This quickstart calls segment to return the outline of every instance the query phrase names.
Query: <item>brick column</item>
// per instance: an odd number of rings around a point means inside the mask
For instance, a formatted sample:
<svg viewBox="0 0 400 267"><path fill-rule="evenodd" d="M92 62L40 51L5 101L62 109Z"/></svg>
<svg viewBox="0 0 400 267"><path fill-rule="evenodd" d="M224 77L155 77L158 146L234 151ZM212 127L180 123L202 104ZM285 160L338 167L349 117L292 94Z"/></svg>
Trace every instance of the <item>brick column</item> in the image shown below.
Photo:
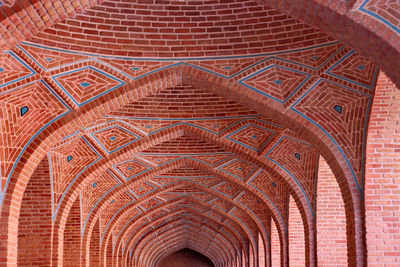
<svg viewBox="0 0 400 267"><path fill-rule="evenodd" d="M316 214L317 234L317 248L318 266L348 266L347 251L346 218L343 198L339 186L331 169L325 160L320 156L317 186L317 210Z"/></svg>
<svg viewBox="0 0 400 267"><path fill-rule="evenodd" d="M303 221L300 212L294 199L290 195L289 204L289 220L288 224L289 238L289 266L301 266L301 267L305 266L305 235Z"/></svg>
<svg viewBox="0 0 400 267"><path fill-rule="evenodd" d="M372 107L368 131L366 163L365 188L366 232L369 266L400 266L400 90L381 72L378 78L375 95Z"/></svg>

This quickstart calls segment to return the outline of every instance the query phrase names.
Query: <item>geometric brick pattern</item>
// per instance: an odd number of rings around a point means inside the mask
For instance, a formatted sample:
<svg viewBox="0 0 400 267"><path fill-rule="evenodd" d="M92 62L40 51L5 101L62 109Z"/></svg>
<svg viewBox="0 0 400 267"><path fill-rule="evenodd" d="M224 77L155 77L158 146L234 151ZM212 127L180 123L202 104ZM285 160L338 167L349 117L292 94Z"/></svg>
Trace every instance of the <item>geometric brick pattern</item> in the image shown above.
<svg viewBox="0 0 400 267"><path fill-rule="evenodd" d="M22 80L31 76L35 74L35 71L28 65L18 58L15 54L11 52L7 52L0 55L0 88L8 85Z"/></svg>
<svg viewBox="0 0 400 267"><path fill-rule="evenodd" d="M361 185L361 179L364 139L366 122L366 118L362 116L357 116L354 114L367 114L371 100L369 95L364 93L329 82L325 81L319 81L314 88L294 105L294 108L308 118L314 121L324 129L326 129L335 140L341 140L341 149L347 156L355 173L356 177ZM322 99L316 104L314 99ZM321 118L329 118L329 120L324 120Z"/></svg>
<svg viewBox="0 0 400 267"><path fill-rule="evenodd" d="M220 170L228 174L240 179L244 181L257 169L257 166L253 164L239 159L235 159L235 160L229 162L225 164L218 168Z"/></svg>
<svg viewBox="0 0 400 267"><path fill-rule="evenodd" d="M287 222L287 217L286 219L288 204L288 187L284 185L277 179L268 173L264 170L257 173L254 177L249 183L269 198L277 206L279 211L285 222Z"/></svg>
<svg viewBox="0 0 400 267"><path fill-rule="evenodd" d="M241 83L258 92L268 96L278 101L283 103L287 101L294 93L302 87L305 82L309 80L310 76L309 74L294 70L286 67L276 66L272 65L265 68L241 80Z"/></svg>
<svg viewBox="0 0 400 267"><path fill-rule="evenodd" d="M372 88L375 79L370 79L375 76L376 70L374 64L368 61L363 57L351 51L343 58L330 69L329 68L328 73L334 76L339 77L345 80L349 80L367 88Z"/></svg>
<svg viewBox="0 0 400 267"><path fill-rule="evenodd" d="M1 190L2 192L8 183L8 179L13 169L13 165L17 163L20 154L31 139L47 125L69 112L69 110L59 98L50 91L43 82L37 81L2 93L0 96L0 122L2 126L0 138L0 149L2 156L1 177ZM36 119L40 113L40 120Z"/></svg>
<svg viewBox="0 0 400 267"><path fill-rule="evenodd" d="M297 52L290 52L281 56L284 60L289 60L298 64L305 65L313 69L318 70L336 54L345 47L340 43L338 42L330 45L318 47L318 48L305 51Z"/></svg>
<svg viewBox="0 0 400 267"><path fill-rule="evenodd" d="M58 68L58 67L87 59L88 57L83 55L66 53L66 52L52 50L46 49L40 47L22 44L17 45L17 50L22 50L21 56L26 59L32 61L32 66L36 67L45 71Z"/></svg>
<svg viewBox="0 0 400 267"><path fill-rule="evenodd" d="M310 145L289 137L282 137L272 150L268 152L267 156L279 165L284 167L301 185L307 196L312 207L314 208L314 201L317 173L318 154L315 148Z"/></svg>
<svg viewBox="0 0 400 267"><path fill-rule="evenodd" d="M56 207L60 201L62 196L74 180L86 169L100 158L99 154L94 150L86 140L82 138L78 138L62 145L49 152L50 166L50 172L53 184L53 203Z"/></svg>
<svg viewBox="0 0 400 267"><path fill-rule="evenodd" d="M125 146L140 139L140 136L136 135L136 134L125 129L120 126L116 125L117 126L112 126L93 132L92 135L108 153L112 153Z"/></svg>
<svg viewBox="0 0 400 267"><path fill-rule="evenodd" d="M223 182L213 187L213 191L214 190L223 194L231 198L234 198L240 190L240 188L236 185L230 182Z"/></svg>
<svg viewBox="0 0 400 267"><path fill-rule="evenodd" d="M232 133L227 136L227 138L244 146L259 152L264 148L274 135L274 131L268 129L263 127L251 124L249 124L244 127L239 129Z"/></svg>
<svg viewBox="0 0 400 267"><path fill-rule="evenodd" d="M80 198L81 196L81 210L83 227L82 228L83 230L86 219L91 213L93 208L96 207L96 203L109 192L117 187L121 183L108 172L105 172L104 174L97 178L93 181L85 186L81 191Z"/></svg>
<svg viewBox="0 0 400 267"><path fill-rule="evenodd" d="M126 161L115 165L113 166L116 171L126 180L129 180L141 174L150 170L152 168L145 164L133 159L133 160Z"/></svg>
<svg viewBox="0 0 400 267"><path fill-rule="evenodd" d="M77 106L81 106L102 95L106 93L116 89L124 84L124 82L113 76L107 73L102 70L90 66L88 67L80 68L70 71L53 76L52 78L60 89L64 91L73 101Z"/></svg>
<svg viewBox="0 0 400 267"><path fill-rule="evenodd" d="M179 118L183 119L188 118L194 119L198 118L221 117L244 115L255 115L256 113L244 107L238 103L219 96L201 88L194 88L190 86L178 86L161 90L155 94L143 98L133 102L112 113L113 116L131 118L148 118L146 119L155 118L159 119L162 118ZM186 105L183 103L191 103L191 105ZM196 109L191 108L195 105Z"/></svg>

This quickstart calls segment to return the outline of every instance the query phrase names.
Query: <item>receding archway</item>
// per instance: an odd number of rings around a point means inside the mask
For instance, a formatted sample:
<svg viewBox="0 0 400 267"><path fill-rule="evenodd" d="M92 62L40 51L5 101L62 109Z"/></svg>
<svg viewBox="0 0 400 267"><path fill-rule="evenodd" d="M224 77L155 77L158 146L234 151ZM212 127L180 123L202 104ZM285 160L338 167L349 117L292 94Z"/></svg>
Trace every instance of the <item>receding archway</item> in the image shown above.
<svg viewBox="0 0 400 267"><path fill-rule="evenodd" d="M200 267L214 267L214 264L205 256L193 250L188 248L183 248L185 249L180 250L169 255L162 259L159 264L158 267L183 267L187 266Z"/></svg>

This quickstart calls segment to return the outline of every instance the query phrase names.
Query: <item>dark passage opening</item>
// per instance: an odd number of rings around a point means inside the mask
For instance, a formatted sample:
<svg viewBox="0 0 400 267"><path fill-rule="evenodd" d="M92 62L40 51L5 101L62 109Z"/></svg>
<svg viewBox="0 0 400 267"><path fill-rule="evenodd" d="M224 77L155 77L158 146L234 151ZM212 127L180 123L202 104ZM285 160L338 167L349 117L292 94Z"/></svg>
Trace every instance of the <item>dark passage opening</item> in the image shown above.
<svg viewBox="0 0 400 267"><path fill-rule="evenodd" d="M159 267L214 267L214 265L210 259L203 255L193 250L186 248L169 255L162 259L159 265Z"/></svg>

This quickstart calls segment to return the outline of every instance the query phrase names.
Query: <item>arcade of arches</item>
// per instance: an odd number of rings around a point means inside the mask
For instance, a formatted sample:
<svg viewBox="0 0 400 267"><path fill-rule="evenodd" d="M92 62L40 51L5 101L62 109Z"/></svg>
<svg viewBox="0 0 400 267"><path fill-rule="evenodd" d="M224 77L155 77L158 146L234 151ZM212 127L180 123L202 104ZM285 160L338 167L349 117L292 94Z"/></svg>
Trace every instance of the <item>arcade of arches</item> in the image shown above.
<svg viewBox="0 0 400 267"><path fill-rule="evenodd" d="M139 267L172 266L177 256L191 251L193 258L215 266L400 266L400 30L400 4L397 0L34 0L0 0L0 138L0 266L135 266Z"/></svg>

